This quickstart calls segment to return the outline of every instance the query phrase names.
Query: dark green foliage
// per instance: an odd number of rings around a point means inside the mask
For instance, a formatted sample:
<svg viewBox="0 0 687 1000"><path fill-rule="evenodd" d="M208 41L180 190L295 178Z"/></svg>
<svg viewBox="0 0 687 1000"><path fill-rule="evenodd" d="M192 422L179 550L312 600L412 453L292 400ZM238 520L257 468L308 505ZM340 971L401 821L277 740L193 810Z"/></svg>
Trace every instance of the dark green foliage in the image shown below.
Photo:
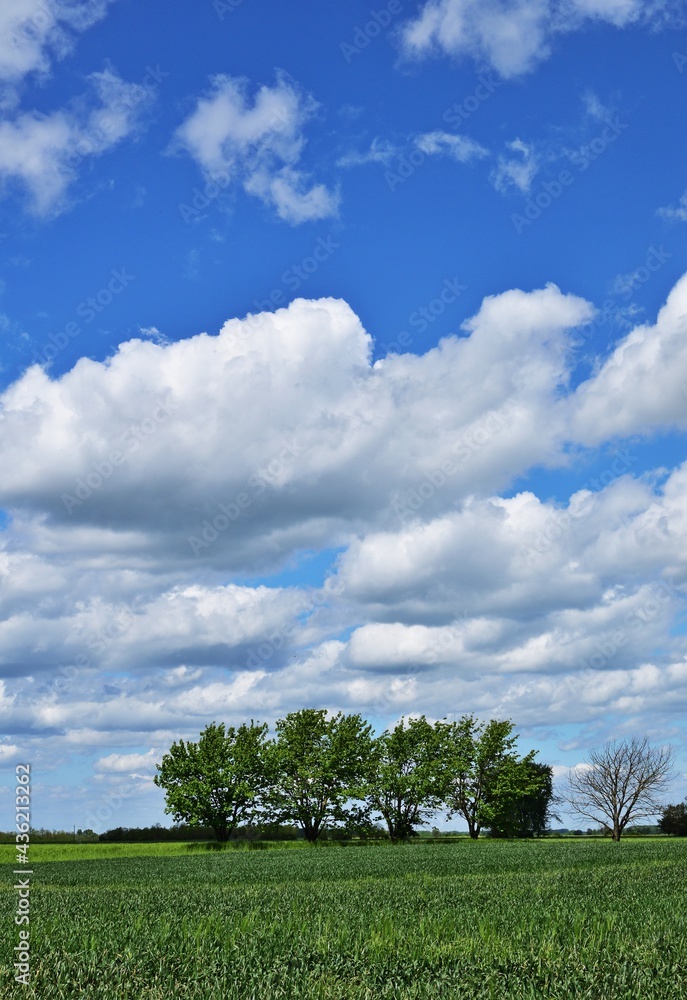
<svg viewBox="0 0 687 1000"><path fill-rule="evenodd" d="M450 781L445 799L453 815L461 815L467 822L470 836L476 840L482 828L502 823L511 828L517 821L518 803L531 796L538 796L546 781L544 774L532 768L536 751L532 751L520 759L515 750L517 739L512 721L506 720L492 720L486 724L480 723L470 714L449 726L447 758L451 772Z"/></svg>
<svg viewBox="0 0 687 1000"><path fill-rule="evenodd" d="M393 730L386 732L375 741L373 768L365 790L365 798L370 811L380 814L386 824L390 838L394 842L403 841L415 835L417 825L427 825L427 817L441 805L446 785L446 726L442 723L431 724L423 717L400 721Z"/></svg>
<svg viewBox="0 0 687 1000"><path fill-rule="evenodd" d="M668 805L664 807L660 820L658 825L662 833L682 837L687 836L687 799L685 802L673 805Z"/></svg>
<svg viewBox="0 0 687 1000"><path fill-rule="evenodd" d="M393 729L374 739L370 725L359 715L329 715L326 710L310 708L291 713L276 723L276 738L268 742L266 725L253 724L236 729L213 723L202 732L198 744L178 740L164 757L154 781L166 791L167 812L195 829L211 828L222 843L235 835L258 840L268 826L294 825L311 844L322 836L380 838L379 822L383 822L393 843L413 838L431 815L444 805L467 821L471 838L477 838L482 827L490 827L495 836L539 836L545 831L552 794L551 769L534 762L535 750L520 759L514 749L517 739L510 721L492 720L485 724L468 715L453 723L442 721L430 724L425 717L401 720ZM132 839L131 832L121 829L107 833L108 839Z"/></svg>
<svg viewBox="0 0 687 1000"><path fill-rule="evenodd" d="M553 797L553 772L551 766L529 760L514 764L520 773L507 781L507 789L501 795L498 782L493 791L489 836L503 838L522 837L527 838L544 836L550 820L556 815L551 812Z"/></svg>
<svg viewBox="0 0 687 1000"><path fill-rule="evenodd" d="M359 715L337 715L328 717L326 710L308 708L290 714L276 723L276 739L270 747L270 785L267 799L270 818L276 823L293 822L301 829L309 842L313 844L324 830L336 826L345 826L360 818L350 799L355 799L369 772L372 752L372 729Z"/></svg>
<svg viewBox="0 0 687 1000"><path fill-rule="evenodd" d="M157 768L158 772L154 779L155 784L164 789L166 796L166 811L178 822L183 821L192 826L211 828L219 841L226 841L238 824L249 821L257 814L268 781L265 743L268 726L251 722L249 726L243 724L236 728L212 723L203 730L197 743L179 741L174 743Z"/></svg>
<svg viewBox="0 0 687 1000"><path fill-rule="evenodd" d="M97 838L100 842L109 843L148 843L185 842L191 840L206 840L214 836L214 831L210 828L197 827L186 824L177 824L170 828L162 827L159 823L149 827L136 828L118 827L104 832Z"/></svg>

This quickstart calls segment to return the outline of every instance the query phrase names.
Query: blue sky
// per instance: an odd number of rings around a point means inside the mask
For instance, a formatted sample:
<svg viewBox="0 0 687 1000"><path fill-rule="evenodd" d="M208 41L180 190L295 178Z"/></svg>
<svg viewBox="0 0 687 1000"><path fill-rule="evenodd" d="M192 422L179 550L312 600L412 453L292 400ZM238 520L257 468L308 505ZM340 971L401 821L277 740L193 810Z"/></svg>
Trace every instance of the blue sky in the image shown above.
<svg viewBox="0 0 687 1000"><path fill-rule="evenodd" d="M192 738L211 720L269 720L306 704L364 713L380 730L403 714L508 716L561 780L600 741L633 733L672 742L679 757L673 800L687 793L685 598L687 594L687 339L687 192L682 121L687 89L687 26L684 4L637 0L437 0L381 4L254 0L168 5L110 0L25 0L0 14L0 727L0 783L8 788L15 762L30 760L36 772L35 825L108 827L164 820L162 795L150 782L155 760L179 736Z"/></svg>

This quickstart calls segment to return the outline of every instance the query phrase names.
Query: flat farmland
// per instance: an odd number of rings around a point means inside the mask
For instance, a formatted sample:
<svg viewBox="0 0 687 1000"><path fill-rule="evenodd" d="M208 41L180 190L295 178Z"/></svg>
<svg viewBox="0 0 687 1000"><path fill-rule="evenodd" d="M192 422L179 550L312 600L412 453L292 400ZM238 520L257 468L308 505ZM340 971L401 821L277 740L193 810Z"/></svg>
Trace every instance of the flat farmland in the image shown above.
<svg viewBox="0 0 687 1000"><path fill-rule="evenodd" d="M276 1000L282 998L337 1000L434 1000L438 998L576 998L665 1000L687 996L687 842L629 838L617 845L607 841L477 842L289 850L168 853L98 858L96 845L80 858L78 845L70 848L72 860L39 860L40 846L34 849L31 897L31 981L28 987L14 983L12 948L18 941L13 919L16 902L11 863L2 865L0 996L48 999L75 997L142 1000Z"/></svg>

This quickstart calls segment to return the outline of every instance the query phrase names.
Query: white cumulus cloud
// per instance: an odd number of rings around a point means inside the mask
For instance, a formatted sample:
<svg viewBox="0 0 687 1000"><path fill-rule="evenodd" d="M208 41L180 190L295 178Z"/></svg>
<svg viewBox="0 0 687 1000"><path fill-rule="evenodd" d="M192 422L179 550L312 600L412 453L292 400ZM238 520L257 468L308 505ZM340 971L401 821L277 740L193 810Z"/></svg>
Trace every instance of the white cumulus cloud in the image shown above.
<svg viewBox="0 0 687 1000"><path fill-rule="evenodd" d="M66 108L47 115L33 111L19 113L13 118L0 121L0 180L6 192L16 185L28 195L30 211L39 216L51 216L66 208L69 187L77 177L79 165L88 158L101 155L119 143L138 128L141 113L152 101L152 92L141 85L126 82L110 69L89 76L91 89L88 95Z"/></svg>
<svg viewBox="0 0 687 1000"><path fill-rule="evenodd" d="M405 24L402 36L404 49L409 56L420 57L435 52L461 57L469 57L497 71L506 79L530 72L550 55L553 42L557 34L580 29L592 21L605 22L619 28L636 23L644 23L652 26L679 20L684 7L682 3L672 4L665 0L426 0L417 17Z"/></svg>
<svg viewBox="0 0 687 1000"><path fill-rule="evenodd" d="M312 184L309 175L299 166L305 144L304 127L318 107L314 99L301 91L283 75L278 75L275 86L261 86L251 101L246 80L223 75L214 76L209 94L199 99L194 110L176 131L172 148L186 152L195 160L210 180L237 181L249 192L274 209L280 218L294 225L335 215L339 204L339 194L322 184Z"/></svg>
<svg viewBox="0 0 687 1000"><path fill-rule="evenodd" d="M679 281L654 325L638 327L575 388L569 387L579 330L594 314L591 304L552 285L529 292L513 289L488 297L458 331L424 354L391 355L372 363L372 339L351 309L340 300L294 301L287 309L227 321L218 335L197 334L170 344L160 337L130 340L105 362L83 359L59 378L34 366L0 396L0 504L11 520L0 536L0 722L16 743L102 747L98 775L146 774L141 747L160 747L218 717L273 719L304 702L389 716L411 711L513 716L520 724L573 723L638 712L653 726L684 704L686 637L672 627L684 613L687 572L686 467L639 477L634 439L683 423L681 381L687 279ZM512 485L534 465L559 466L586 460L593 446L596 470L559 504ZM321 590L249 583L318 550L340 549Z"/></svg>
<svg viewBox="0 0 687 1000"><path fill-rule="evenodd" d="M113 0L77 0L67 5L57 0L17 0L0 5L0 80L15 85L30 73L46 74L51 66L51 57L62 58L72 49L76 35L103 18Z"/></svg>

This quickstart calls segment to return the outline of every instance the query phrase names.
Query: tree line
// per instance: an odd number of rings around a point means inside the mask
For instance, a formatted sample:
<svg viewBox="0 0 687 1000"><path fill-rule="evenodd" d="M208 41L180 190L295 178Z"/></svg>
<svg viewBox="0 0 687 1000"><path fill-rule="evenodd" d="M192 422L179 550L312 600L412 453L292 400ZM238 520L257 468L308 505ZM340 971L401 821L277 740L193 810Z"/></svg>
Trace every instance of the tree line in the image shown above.
<svg viewBox="0 0 687 1000"><path fill-rule="evenodd" d="M527 837L543 835L549 822L554 799L552 767L535 761L536 750L521 756L516 752L517 735L510 720L479 721L472 715L430 723L425 716L400 720L395 727L377 736L360 714L329 714L324 709L307 708L290 713L276 723L274 738L268 738L268 725L254 721L234 727L213 722L202 731L197 742L177 740L158 765L154 783L166 793L166 811L177 822L212 829L218 841L225 842L240 825L294 823L312 844L326 831L337 830L364 836L383 824L392 843L407 841L439 810L464 819L473 840L486 828L492 836Z"/></svg>

